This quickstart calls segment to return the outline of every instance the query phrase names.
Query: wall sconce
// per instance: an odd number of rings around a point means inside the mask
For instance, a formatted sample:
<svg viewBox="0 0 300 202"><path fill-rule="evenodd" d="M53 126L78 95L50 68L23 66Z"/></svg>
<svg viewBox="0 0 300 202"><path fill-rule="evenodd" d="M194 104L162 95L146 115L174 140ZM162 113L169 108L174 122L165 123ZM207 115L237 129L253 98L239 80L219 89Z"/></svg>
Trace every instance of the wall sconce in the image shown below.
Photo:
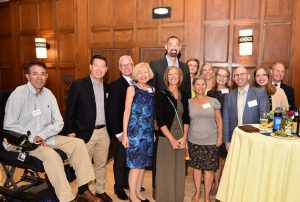
<svg viewBox="0 0 300 202"><path fill-rule="evenodd" d="M251 29L245 29L243 30L239 30L239 36L238 40L239 46L239 55L242 56L247 56L252 55L253 41L253 30Z"/></svg>
<svg viewBox="0 0 300 202"><path fill-rule="evenodd" d="M39 59L46 58L47 58L47 46L46 39L44 38L35 38L36 55L36 58L41 58Z"/></svg>

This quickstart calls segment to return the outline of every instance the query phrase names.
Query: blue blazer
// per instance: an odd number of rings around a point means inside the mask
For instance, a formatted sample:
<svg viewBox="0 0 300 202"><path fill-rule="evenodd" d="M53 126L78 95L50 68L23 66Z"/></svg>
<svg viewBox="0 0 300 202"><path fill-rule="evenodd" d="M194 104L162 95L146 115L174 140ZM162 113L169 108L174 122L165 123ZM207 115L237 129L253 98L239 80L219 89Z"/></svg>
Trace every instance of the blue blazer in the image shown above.
<svg viewBox="0 0 300 202"><path fill-rule="evenodd" d="M250 86L248 92L245 105L243 117L243 124L250 124L259 123L260 115L261 112L269 112L270 108L269 100L265 90ZM237 103L238 89L235 89L225 96L224 106L223 111L223 138L224 142L231 142L233 131L238 125ZM248 101L257 100L257 105L255 106L249 107Z"/></svg>

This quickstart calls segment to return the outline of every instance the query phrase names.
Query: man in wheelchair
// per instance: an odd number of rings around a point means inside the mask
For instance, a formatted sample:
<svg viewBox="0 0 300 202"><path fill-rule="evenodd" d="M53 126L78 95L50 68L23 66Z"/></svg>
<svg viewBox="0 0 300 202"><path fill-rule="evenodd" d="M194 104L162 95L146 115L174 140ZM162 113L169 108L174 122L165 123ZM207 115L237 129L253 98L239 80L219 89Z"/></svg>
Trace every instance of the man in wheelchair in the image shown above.
<svg viewBox="0 0 300 202"><path fill-rule="evenodd" d="M50 90L44 87L48 76L45 64L40 62L34 62L27 65L26 70L26 76L28 83L17 87L11 94L6 103L3 129L25 134L30 131L29 141L33 143L37 144L37 148L27 153L39 159L43 162L44 169L51 184L54 188L56 195L61 202L78 201L89 201L101 202L102 200L90 192L87 184L96 178L93 169L85 144L82 139L57 135L63 127L64 123L55 97ZM76 198L73 194L65 173L63 161L59 155L54 149L59 149L66 153L69 161L76 173L78 188L78 195ZM3 143L6 150L14 150L15 148L11 145ZM20 160L27 157L25 153L23 156L19 156Z"/></svg>

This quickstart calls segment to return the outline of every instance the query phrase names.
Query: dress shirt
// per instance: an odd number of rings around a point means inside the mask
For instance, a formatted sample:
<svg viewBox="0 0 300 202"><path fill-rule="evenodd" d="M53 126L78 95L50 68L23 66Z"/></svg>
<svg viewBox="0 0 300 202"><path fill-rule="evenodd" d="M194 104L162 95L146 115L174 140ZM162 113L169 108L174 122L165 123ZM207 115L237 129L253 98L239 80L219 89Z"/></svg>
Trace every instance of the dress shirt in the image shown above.
<svg viewBox="0 0 300 202"><path fill-rule="evenodd" d="M168 66L174 66L179 67L179 62L177 57L176 59L176 63L175 64L171 61L167 55L165 56L167 60Z"/></svg>
<svg viewBox="0 0 300 202"><path fill-rule="evenodd" d="M30 141L33 141L34 136L39 136L45 140L47 144L54 144L55 138L49 138L58 134L61 130L64 124L62 117L60 113L58 105L55 97L50 90L44 87L38 95L36 91L30 82L18 87L13 91L8 100L6 104L4 122L4 129L14 131L19 133L26 134L28 130L31 132Z"/></svg>
<svg viewBox="0 0 300 202"><path fill-rule="evenodd" d="M94 94L95 95L96 109L96 120L95 125L105 125L106 123L105 117L104 100L104 93L103 80L101 80L98 84L96 81L91 75L90 77L92 82Z"/></svg>
<svg viewBox="0 0 300 202"><path fill-rule="evenodd" d="M280 88L281 84L281 82L275 83L277 82L272 82L272 86L273 85L278 88Z"/></svg>
<svg viewBox="0 0 300 202"><path fill-rule="evenodd" d="M238 96L241 90L245 91L244 92L243 96L244 100L244 106L245 106L247 98L247 96L249 88L249 84L248 84L243 88L245 89L240 89L240 86L238 89Z"/></svg>

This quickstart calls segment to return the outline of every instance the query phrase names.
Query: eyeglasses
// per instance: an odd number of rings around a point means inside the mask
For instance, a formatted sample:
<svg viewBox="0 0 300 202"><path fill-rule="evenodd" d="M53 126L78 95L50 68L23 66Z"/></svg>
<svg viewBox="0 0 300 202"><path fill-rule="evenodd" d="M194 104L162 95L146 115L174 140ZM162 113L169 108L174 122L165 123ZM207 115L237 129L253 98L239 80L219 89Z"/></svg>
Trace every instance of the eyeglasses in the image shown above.
<svg viewBox="0 0 300 202"><path fill-rule="evenodd" d="M127 63L129 64L120 64L120 67L132 67L134 65L131 63Z"/></svg>
<svg viewBox="0 0 300 202"><path fill-rule="evenodd" d="M45 72L44 72L40 74L36 72L30 72L29 74L33 77L39 77L39 76L43 78L47 78L48 76L49 75Z"/></svg>
<svg viewBox="0 0 300 202"><path fill-rule="evenodd" d="M222 78L227 78L228 76L229 75L225 75L217 74L217 77Z"/></svg>
<svg viewBox="0 0 300 202"><path fill-rule="evenodd" d="M169 72L168 77L178 77L178 73L170 73Z"/></svg>
<svg viewBox="0 0 300 202"><path fill-rule="evenodd" d="M245 77L245 76L249 74L247 73L241 73L239 74L234 74L233 77L236 78L241 77Z"/></svg>

